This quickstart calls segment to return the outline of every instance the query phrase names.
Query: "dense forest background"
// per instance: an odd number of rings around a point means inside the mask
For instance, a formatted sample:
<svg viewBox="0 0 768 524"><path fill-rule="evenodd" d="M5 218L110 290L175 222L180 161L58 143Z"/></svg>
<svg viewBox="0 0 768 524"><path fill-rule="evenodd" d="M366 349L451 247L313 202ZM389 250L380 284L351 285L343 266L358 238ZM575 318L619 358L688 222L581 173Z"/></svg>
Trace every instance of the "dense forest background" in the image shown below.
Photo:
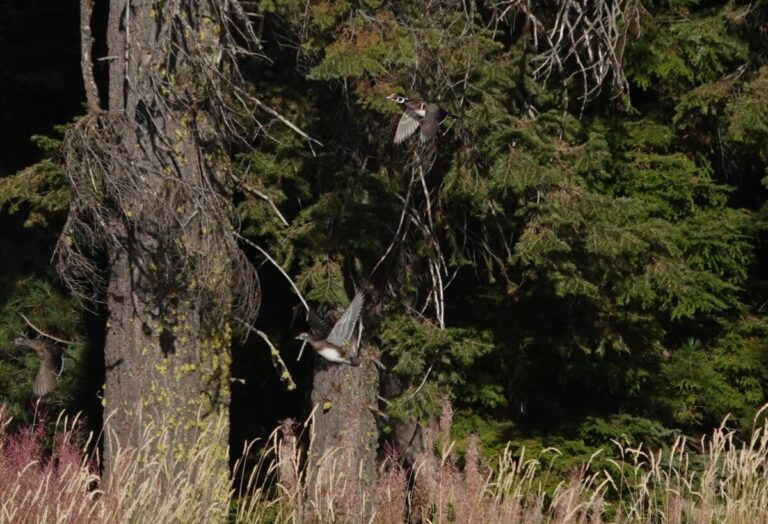
<svg viewBox="0 0 768 524"><path fill-rule="evenodd" d="M705 433L731 413L731 424L748 431L757 408L768 399L768 55L768 2L645 1L577 2L328 1L262 0L251 5L260 22L264 59L243 65L255 92L322 145L307 140L279 122L268 124L249 145L230 150L229 167L243 183L232 195L242 235L268 251L314 305L329 308L346 305L356 285L370 289L364 336L388 368L380 408L393 420L415 416L424 422L439 413L444 397L454 402L456 438L477 432L486 451L494 452L510 439L533 448L554 445L578 458L622 432L637 440L659 442L675 432ZM79 49L79 3L32 1L0 4L0 244L0 397L20 423L33 418L30 387L39 358L11 341L29 328L19 313L49 333L74 341L58 389L41 404L50 412L82 410L92 428L100 427L105 311L96 304L86 309L63 288L51 260L69 205L61 151L62 132L84 111ZM267 435L281 419L306 417L315 360L295 361L300 346L292 337L305 328L290 284L257 250L243 247L259 271L262 304L256 326L274 340L297 387L289 389L262 341L235 336L230 442ZM447 120L437 141L421 147L415 138L400 147L391 143L401 110L384 97L396 92L433 101L461 118ZM614 20L601 39L584 38L584 20Z"/></svg>

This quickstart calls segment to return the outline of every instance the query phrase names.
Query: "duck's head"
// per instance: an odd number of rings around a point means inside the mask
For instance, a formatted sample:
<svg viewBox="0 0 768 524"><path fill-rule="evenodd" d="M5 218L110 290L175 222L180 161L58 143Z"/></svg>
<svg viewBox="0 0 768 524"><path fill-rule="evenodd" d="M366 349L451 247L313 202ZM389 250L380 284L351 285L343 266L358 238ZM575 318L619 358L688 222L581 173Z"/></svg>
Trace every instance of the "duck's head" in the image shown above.
<svg viewBox="0 0 768 524"><path fill-rule="evenodd" d="M401 94L395 93L386 97L387 100L390 100L395 102L399 104L405 104L409 99Z"/></svg>

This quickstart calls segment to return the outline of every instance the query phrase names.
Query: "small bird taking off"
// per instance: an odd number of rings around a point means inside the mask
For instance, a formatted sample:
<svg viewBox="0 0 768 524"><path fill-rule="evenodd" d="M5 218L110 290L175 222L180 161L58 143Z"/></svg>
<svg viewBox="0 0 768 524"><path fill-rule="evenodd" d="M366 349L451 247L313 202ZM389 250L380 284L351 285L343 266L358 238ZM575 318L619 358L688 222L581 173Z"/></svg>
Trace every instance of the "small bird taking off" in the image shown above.
<svg viewBox="0 0 768 524"><path fill-rule="evenodd" d="M363 291L356 294L338 321L330 330L326 321L312 310L309 315L310 328L311 333L301 333L295 339L308 342L318 354L327 360L336 363L342 363L354 366L359 365L360 361L358 357L353 354L355 348L352 342L352 337L361 314L364 298Z"/></svg>
<svg viewBox="0 0 768 524"><path fill-rule="evenodd" d="M439 129L439 124L443 122L447 117L457 118L435 104L420 100L411 100L404 96L399 94L392 94L385 98L404 106L405 110L398 124L394 140L396 144L401 143L414 133L421 126L420 137L421 142L425 143L435 138Z"/></svg>
<svg viewBox="0 0 768 524"><path fill-rule="evenodd" d="M14 340L15 345L29 347L41 355L41 362L32 389L35 397L43 397L53 390L60 375L63 369L63 350L59 347L49 342L38 339L18 338Z"/></svg>

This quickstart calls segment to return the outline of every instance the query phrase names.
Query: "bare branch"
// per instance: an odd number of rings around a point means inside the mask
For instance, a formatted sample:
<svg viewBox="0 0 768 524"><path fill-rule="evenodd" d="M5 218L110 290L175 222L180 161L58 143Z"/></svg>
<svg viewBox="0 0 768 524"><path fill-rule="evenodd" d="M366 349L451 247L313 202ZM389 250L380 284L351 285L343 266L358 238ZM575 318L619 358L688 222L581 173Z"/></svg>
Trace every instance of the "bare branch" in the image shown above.
<svg viewBox="0 0 768 524"><path fill-rule="evenodd" d="M369 274L368 279L370 280L371 277L377 269L390 253L398 241L405 219L406 214L409 208L412 190L414 184L416 171L412 171L411 178L408 187L401 214L396 232L390 244L373 268Z"/></svg>
<svg viewBox="0 0 768 524"><path fill-rule="evenodd" d="M426 383L427 380L433 368L434 364L434 359L418 387L405 399L404 399L403 403L406 403L413 399L416 396Z"/></svg>
<svg viewBox="0 0 768 524"><path fill-rule="evenodd" d="M237 182L241 185L240 186L248 192L266 201L273 209L284 226L288 227L289 223L288 222L277 207L273 200L269 196L253 187L232 173L230 176Z"/></svg>
<svg viewBox="0 0 768 524"><path fill-rule="evenodd" d="M317 155L312 147L313 142L317 144L321 147L323 147L322 143L308 135L298 127L285 117L280 114L276 111L259 100L254 98L253 100L256 105L282 122L296 133L308 140L309 147L315 157Z"/></svg>
<svg viewBox="0 0 768 524"><path fill-rule="evenodd" d="M93 6L93 0L81 0L80 5L81 52L81 67L89 112L95 112L100 110L100 105L98 92L93 73L92 51L93 39L91 31L91 22Z"/></svg>
<svg viewBox="0 0 768 524"><path fill-rule="evenodd" d="M310 310L308 304L294 282L281 266L270 256L268 252L255 243L239 234L238 232L234 232L235 237L252 247L256 249L271 262L276 269L283 275L290 284L296 293L298 297L304 306L307 312Z"/></svg>
<svg viewBox="0 0 768 524"><path fill-rule="evenodd" d="M75 343L58 338L43 331L37 327L23 314L19 312L19 314L28 325L39 334L42 336L60 343L68 345L72 345Z"/></svg>
<svg viewBox="0 0 768 524"><path fill-rule="evenodd" d="M271 342L266 334L240 318L236 319L250 331L256 334L264 340L269 347L273 365L278 372L281 380L285 384L288 391L296 390L297 386L279 352Z"/></svg>
<svg viewBox="0 0 768 524"><path fill-rule="evenodd" d="M575 75L580 79L582 93L579 97L583 107L600 94L609 80L614 97L627 96L629 86L623 68L623 56L628 36L637 36L639 29L640 0L598 0L594 2L582 2L578 0L565 0L557 3L558 9L554 17L547 18L536 16L549 7L539 8L540 4L519 0L510 0L496 5L496 22L512 14L521 13L527 18L532 30L533 47L539 51L533 59L535 66L533 75L545 83L555 72L562 81Z"/></svg>

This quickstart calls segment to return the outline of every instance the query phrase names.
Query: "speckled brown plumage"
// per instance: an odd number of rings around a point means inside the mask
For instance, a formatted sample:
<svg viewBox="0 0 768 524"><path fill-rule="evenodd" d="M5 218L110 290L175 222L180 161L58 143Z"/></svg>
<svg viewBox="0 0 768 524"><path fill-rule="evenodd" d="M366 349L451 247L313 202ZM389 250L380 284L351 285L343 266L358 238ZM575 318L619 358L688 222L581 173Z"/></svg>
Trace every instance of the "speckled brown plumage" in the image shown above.
<svg viewBox="0 0 768 524"><path fill-rule="evenodd" d="M63 369L63 352L61 348L54 344L45 340L38 339L18 338L13 342L17 345L29 347L37 352L41 357L41 362L32 387L34 397L42 397L50 393L55 387L57 380Z"/></svg>

